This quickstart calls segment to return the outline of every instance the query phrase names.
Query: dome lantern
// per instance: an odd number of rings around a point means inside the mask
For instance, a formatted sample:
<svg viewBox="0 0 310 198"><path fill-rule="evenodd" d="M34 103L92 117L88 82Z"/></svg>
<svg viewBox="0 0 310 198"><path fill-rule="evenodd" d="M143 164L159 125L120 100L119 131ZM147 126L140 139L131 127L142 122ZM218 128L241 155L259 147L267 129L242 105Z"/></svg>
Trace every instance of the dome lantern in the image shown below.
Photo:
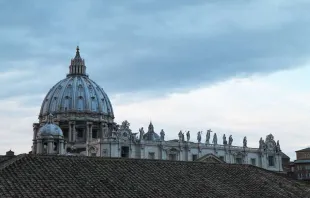
<svg viewBox="0 0 310 198"><path fill-rule="evenodd" d="M71 65L69 67L69 75L86 75L86 71L85 60L81 58L79 50L80 50L78 45L76 49L76 54L74 58L75 59L71 59Z"/></svg>

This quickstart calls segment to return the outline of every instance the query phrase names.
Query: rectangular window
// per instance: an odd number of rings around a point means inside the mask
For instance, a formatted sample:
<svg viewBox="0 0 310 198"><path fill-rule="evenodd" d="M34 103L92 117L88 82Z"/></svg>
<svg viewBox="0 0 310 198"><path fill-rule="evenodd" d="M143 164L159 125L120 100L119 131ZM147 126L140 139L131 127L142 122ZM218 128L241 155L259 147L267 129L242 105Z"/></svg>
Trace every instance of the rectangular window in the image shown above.
<svg viewBox="0 0 310 198"><path fill-rule="evenodd" d="M274 166L274 156L268 156L269 167L270 166Z"/></svg>
<svg viewBox="0 0 310 198"><path fill-rule="evenodd" d="M242 158L236 158L236 164L242 164Z"/></svg>
<svg viewBox="0 0 310 198"><path fill-rule="evenodd" d="M67 129L63 129L64 138L67 139L68 139L68 134L69 130Z"/></svg>
<svg viewBox="0 0 310 198"><path fill-rule="evenodd" d="M155 159L155 153L153 152L149 152L149 157L147 158L151 159Z"/></svg>
<svg viewBox="0 0 310 198"><path fill-rule="evenodd" d="M192 157L192 161L198 160L197 159L198 156L195 154L193 154Z"/></svg>
<svg viewBox="0 0 310 198"><path fill-rule="evenodd" d="M97 130L92 130L92 138L97 138Z"/></svg>
<svg viewBox="0 0 310 198"><path fill-rule="evenodd" d="M77 134L78 139L79 138L83 138L83 130L82 129L78 129Z"/></svg>
<svg viewBox="0 0 310 198"><path fill-rule="evenodd" d="M224 156L219 156L219 159L223 161L224 161Z"/></svg>
<svg viewBox="0 0 310 198"><path fill-rule="evenodd" d="M169 160L176 161L177 159L176 158L176 154L169 154Z"/></svg>
<svg viewBox="0 0 310 198"><path fill-rule="evenodd" d="M257 166L256 165L256 159L255 158L251 158L251 165Z"/></svg>

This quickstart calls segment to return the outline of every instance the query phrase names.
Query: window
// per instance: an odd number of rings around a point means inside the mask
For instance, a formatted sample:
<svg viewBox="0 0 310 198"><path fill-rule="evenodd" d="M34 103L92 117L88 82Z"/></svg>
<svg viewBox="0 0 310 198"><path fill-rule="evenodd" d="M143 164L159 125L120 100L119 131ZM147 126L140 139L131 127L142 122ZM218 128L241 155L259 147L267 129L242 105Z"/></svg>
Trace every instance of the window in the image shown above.
<svg viewBox="0 0 310 198"><path fill-rule="evenodd" d="M219 159L223 161L224 161L224 156L219 156Z"/></svg>
<svg viewBox="0 0 310 198"><path fill-rule="evenodd" d="M169 160L174 160L172 161L178 160L176 158L176 154L169 154Z"/></svg>
<svg viewBox="0 0 310 198"><path fill-rule="evenodd" d="M96 153L91 153L91 156L96 156Z"/></svg>
<svg viewBox="0 0 310 198"><path fill-rule="evenodd" d="M195 154L192 155L192 160L195 161L196 160L198 156Z"/></svg>
<svg viewBox="0 0 310 198"><path fill-rule="evenodd" d="M64 137L66 140L68 137L68 129L66 128L67 129L62 129Z"/></svg>
<svg viewBox="0 0 310 198"><path fill-rule="evenodd" d="M242 158L236 158L236 164L242 164Z"/></svg>
<svg viewBox="0 0 310 198"><path fill-rule="evenodd" d="M78 100L78 110L83 110L84 108L83 99L84 98L80 96Z"/></svg>
<svg viewBox="0 0 310 198"><path fill-rule="evenodd" d="M92 138L97 138L97 130L92 130Z"/></svg>
<svg viewBox="0 0 310 198"><path fill-rule="evenodd" d="M255 158L251 158L251 165L257 166L256 165L256 159Z"/></svg>
<svg viewBox="0 0 310 198"><path fill-rule="evenodd" d="M274 156L268 156L269 167L270 166L274 166Z"/></svg>
<svg viewBox="0 0 310 198"><path fill-rule="evenodd" d="M123 146L121 149L121 157L126 158L130 157L129 156L129 147L127 146Z"/></svg>
<svg viewBox="0 0 310 198"><path fill-rule="evenodd" d="M78 129L77 132L77 137L79 138L83 138L83 130L82 129Z"/></svg>
<svg viewBox="0 0 310 198"><path fill-rule="evenodd" d="M151 159L155 159L155 153L153 152L149 152L149 157L147 158Z"/></svg>

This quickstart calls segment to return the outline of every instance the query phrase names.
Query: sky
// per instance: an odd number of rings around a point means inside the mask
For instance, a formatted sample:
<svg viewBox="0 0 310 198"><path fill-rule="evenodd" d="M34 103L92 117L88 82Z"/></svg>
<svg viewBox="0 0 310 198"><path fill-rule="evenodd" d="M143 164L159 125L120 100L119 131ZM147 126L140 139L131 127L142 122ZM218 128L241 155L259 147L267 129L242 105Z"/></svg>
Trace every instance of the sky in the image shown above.
<svg viewBox="0 0 310 198"><path fill-rule="evenodd" d="M249 147L258 147L260 137L264 138L271 133L279 141L283 152L295 160L295 151L310 146L310 85L309 75L310 71L310 0L250 0L221 1L209 0L173 0L169 1L157 0L122 0L118 1L98 0L56 0L52 1L24 0L8 1L0 0L0 108L0 155L11 149L18 153L30 152L32 142L32 123L36 122L43 99L51 87L66 76L71 59L75 54L75 48L79 44L81 55L85 60L89 76L101 86L110 97L117 122L128 120L133 131L137 131L141 127L147 128L151 119L157 132L164 128L167 139L175 139L180 130L189 130L194 141L198 131L205 131L210 128L221 137L225 134L234 136L234 144L242 146L243 136L247 137Z"/></svg>

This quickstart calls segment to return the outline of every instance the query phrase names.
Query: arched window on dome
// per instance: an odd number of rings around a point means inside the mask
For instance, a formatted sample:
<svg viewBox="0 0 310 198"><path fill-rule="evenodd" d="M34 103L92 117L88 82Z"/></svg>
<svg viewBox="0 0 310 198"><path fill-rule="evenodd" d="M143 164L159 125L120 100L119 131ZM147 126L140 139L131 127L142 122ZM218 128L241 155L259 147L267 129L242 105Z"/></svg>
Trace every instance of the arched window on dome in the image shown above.
<svg viewBox="0 0 310 198"><path fill-rule="evenodd" d="M54 97L52 103L51 108L52 112L56 111L57 99L57 97Z"/></svg>
<svg viewBox="0 0 310 198"><path fill-rule="evenodd" d="M78 99L78 110L84 110L84 105L83 98L81 95Z"/></svg>
<svg viewBox="0 0 310 198"><path fill-rule="evenodd" d="M104 98L101 99L102 101L101 105L102 103L101 107L102 105L102 111L105 112L107 111L107 107L106 109L107 106Z"/></svg>
<svg viewBox="0 0 310 198"><path fill-rule="evenodd" d="M84 97L83 96L83 86L80 84L78 87L78 96Z"/></svg>
<svg viewBox="0 0 310 198"><path fill-rule="evenodd" d="M91 110L93 111L97 111L98 107L97 102L95 98L96 97L91 97Z"/></svg>
<svg viewBox="0 0 310 198"><path fill-rule="evenodd" d="M66 95L63 105L65 111L66 111L70 109L71 109L70 106L70 98L67 96Z"/></svg>

